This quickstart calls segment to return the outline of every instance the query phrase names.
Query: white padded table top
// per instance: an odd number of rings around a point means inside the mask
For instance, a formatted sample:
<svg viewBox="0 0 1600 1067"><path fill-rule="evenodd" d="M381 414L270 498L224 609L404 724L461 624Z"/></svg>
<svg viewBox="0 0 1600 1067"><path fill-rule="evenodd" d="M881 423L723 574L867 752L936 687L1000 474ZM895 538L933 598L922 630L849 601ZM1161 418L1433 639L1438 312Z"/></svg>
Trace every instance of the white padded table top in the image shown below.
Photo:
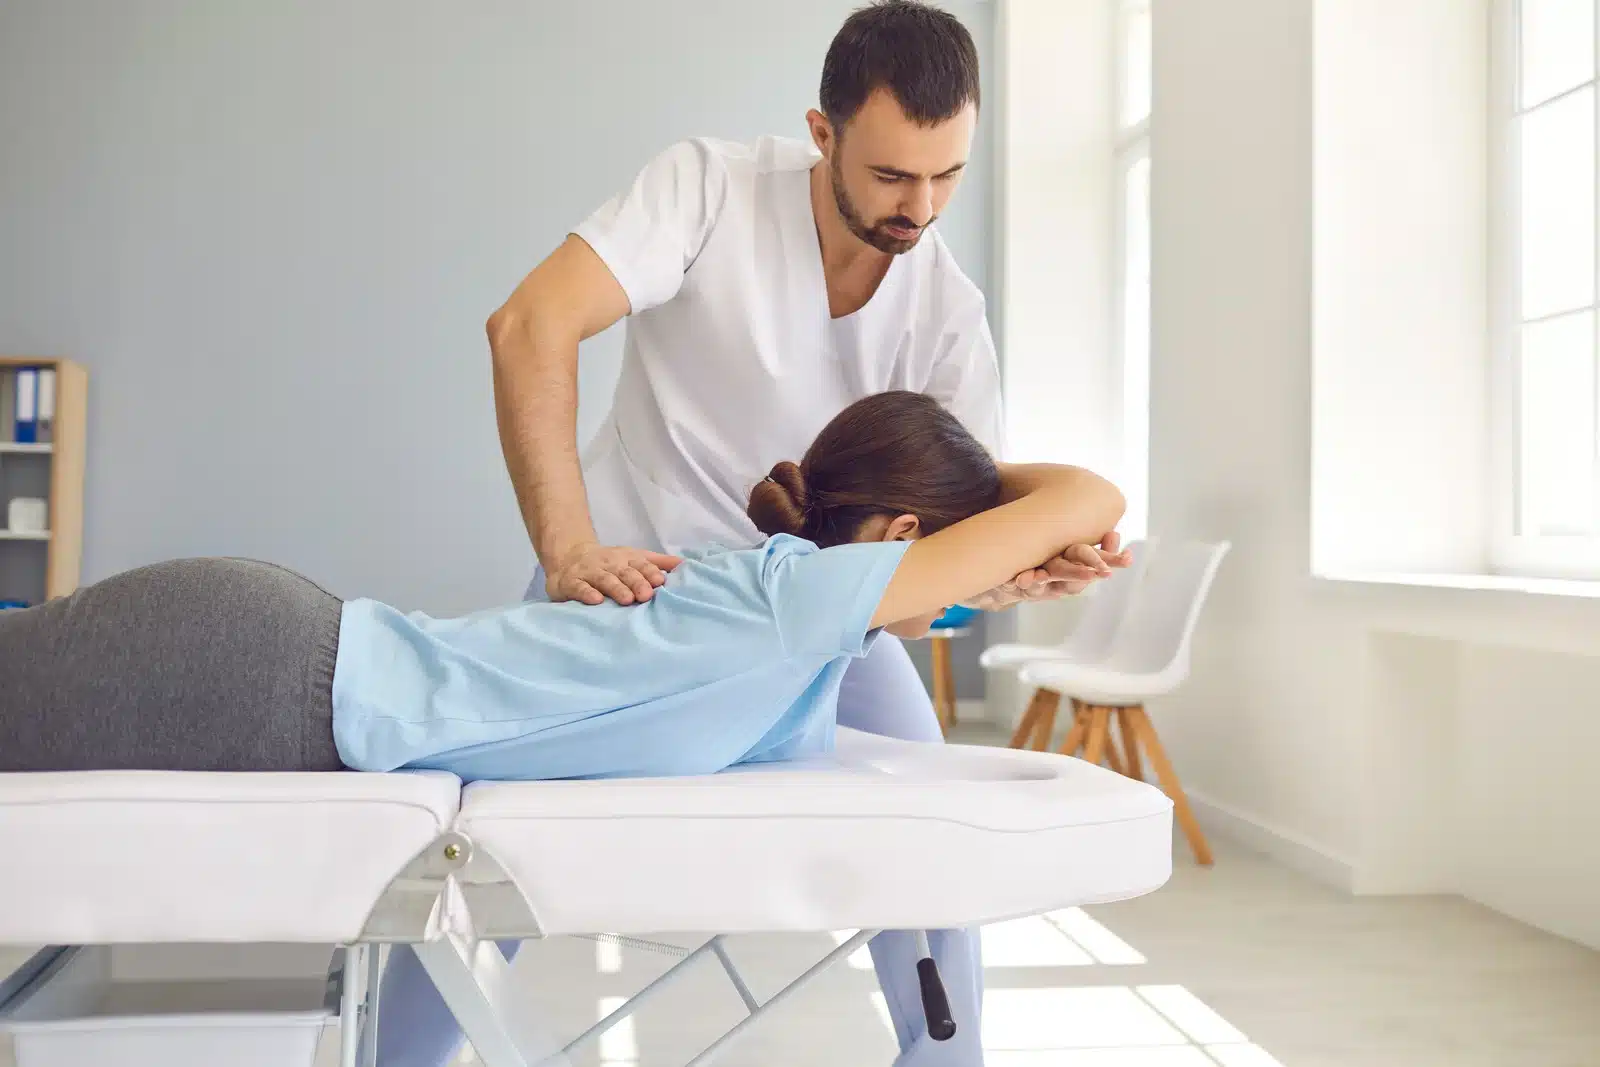
<svg viewBox="0 0 1600 1067"><path fill-rule="evenodd" d="M815 931L849 928L936 928L1005 919L1075 905L1137 896L1159 887L1171 874L1171 802L1158 789L1073 758L1019 750L900 742L840 729L837 757L825 761L741 768L708 777L584 782L475 783L465 790L458 827L473 843L474 853L491 855L517 885L544 934ZM527 932L503 928L474 915L484 936ZM467 882L494 877L469 865Z"/></svg>
<svg viewBox="0 0 1600 1067"><path fill-rule="evenodd" d="M0 945L220 942L348 943L359 938L375 905L419 852L445 851L447 832L458 831L472 843L462 881L486 886L472 897L496 905L461 916L486 936L582 933L687 933L943 927L991 921L1148 893L1171 876L1171 803L1158 789L1068 757L1015 750L901 742L840 730L838 753L826 760L740 768L706 777L575 782L476 783L463 792L458 778L440 773L241 774L129 772L0 775ZM507 892L526 901L538 927L531 929Z"/></svg>
<svg viewBox="0 0 1600 1067"><path fill-rule="evenodd" d="M359 935L370 909L396 874L451 825L459 807L460 781L452 775L432 773L378 775L355 773L253 774L142 772L0 773L0 944L107 944L141 942L341 942Z"/></svg>

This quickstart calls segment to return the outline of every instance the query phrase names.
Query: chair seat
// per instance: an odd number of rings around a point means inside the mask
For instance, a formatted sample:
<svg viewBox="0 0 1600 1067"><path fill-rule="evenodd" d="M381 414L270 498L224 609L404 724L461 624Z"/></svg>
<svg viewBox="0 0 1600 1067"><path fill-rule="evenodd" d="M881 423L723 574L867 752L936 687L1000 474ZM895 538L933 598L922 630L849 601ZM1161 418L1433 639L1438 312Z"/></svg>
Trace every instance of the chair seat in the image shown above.
<svg viewBox="0 0 1600 1067"><path fill-rule="evenodd" d="M1058 658L1032 660L1024 665L1019 675L1023 684L1051 689L1077 698L1086 703L1110 706L1137 704L1173 691L1182 680L1183 671L1171 669L1146 673L1121 670L1109 664L1081 663Z"/></svg>
<svg viewBox="0 0 1600 1067"><path fill-rule="evenodd" d="M1063 645L1044 646L1015 643L999 643L986 648L980 658L980 665L986 669L1001 669L1022 667L1036 660L1059 660L1071 658Z"/></svg>

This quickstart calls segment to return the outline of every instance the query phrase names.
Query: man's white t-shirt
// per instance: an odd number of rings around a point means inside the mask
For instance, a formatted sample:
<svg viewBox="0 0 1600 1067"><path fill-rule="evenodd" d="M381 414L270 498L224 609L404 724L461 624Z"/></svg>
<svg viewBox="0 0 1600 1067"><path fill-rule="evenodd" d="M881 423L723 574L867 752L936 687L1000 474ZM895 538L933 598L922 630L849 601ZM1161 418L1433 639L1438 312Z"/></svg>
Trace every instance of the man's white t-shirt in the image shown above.
<svg viewBox="0 0 1600 1067"><path fill-rule="evenodd" d="M998 456L1000 417L999 375L981 291L963 274L936 231L929 230L914 249L895 257L878 290L859 312L831 318L810 189L809 169L821 157L809 142L767 137L747 145L698 138L676 144L649 162L632 184L573 231L594 249L623 287L631 303L621 372L610 414L585 451L581 467L599 542L676 552L712 544L744 548L763 539L745 513L750 489L780 460L800 461L817 432L837 413L860 397L890 389L914 390L937 398Z"/></svg>

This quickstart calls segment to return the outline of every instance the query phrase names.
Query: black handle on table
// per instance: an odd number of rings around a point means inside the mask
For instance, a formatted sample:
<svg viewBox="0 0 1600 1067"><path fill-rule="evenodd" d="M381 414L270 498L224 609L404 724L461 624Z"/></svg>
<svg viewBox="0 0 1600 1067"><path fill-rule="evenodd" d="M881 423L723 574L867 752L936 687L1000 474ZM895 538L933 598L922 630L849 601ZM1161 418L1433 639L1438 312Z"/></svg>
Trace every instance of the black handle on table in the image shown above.
<svg viewBox="0 0 1600 1067"><path fill-rule="evenodd" d="M956 1033L956 1025L952 1017L947 996L933 959L925 958L918 961L917 966L928 1033L934 1041L948 1041Z"/></svg>

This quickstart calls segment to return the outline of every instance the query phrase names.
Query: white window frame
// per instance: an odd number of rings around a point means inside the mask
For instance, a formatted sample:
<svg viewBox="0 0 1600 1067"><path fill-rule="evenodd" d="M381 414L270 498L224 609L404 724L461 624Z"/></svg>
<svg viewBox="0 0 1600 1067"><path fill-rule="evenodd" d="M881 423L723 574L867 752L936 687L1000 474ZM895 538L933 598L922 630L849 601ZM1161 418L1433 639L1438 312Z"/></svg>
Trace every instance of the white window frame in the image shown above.
<svg viewBox="0 0 1600 1067"><path fill-rule="evenodd" d="M1120 528L1125 540L1143 539L1148 533L1149 509L1149 460L1150 304L1146 303L1146 346L1141 365L1135 364L1126 333L1127 275L1129 258L1127 185L1132 169L1142 162L1150 166L1153 86L1148 90L1152 106L1138 123L1126 124L1130 20L1135 13L1151 14L1152 0L1110 0L1114 6L1113 25L1113 141L1112 281L1111 334L1115 353L1116 389L1121 411L1121 484L1128 506ZM1150 221L1147 217L1145 231L1150 240Z"/></svg>
<svg viewBox="0 0 1600 1067"><path fill-rule="evenodd" d="M1520 25L1522 0L1492 0L1493 14L1490 91L1490 323L1492 352L1491 383L1491 454L1492 490L1491 571L1500 574L1542 578L1600 579L1600 530L1586 534L1559 535L1531 533L1524 528L1521 407L1521 350L1522 320L1520 239L1521 217L1520 150L1517 117L1593 85L1596 95L1597 151L1600 155L1600 84L1594 79L1527 110L1521 107ZM1600 170L1597 166L1597 285L1590 304L1600 322ZM1600 68L1600 0L1596 0L1596 57ZM1600 422L1597 418L1597 475L1600 479ZM1548 317L1582 312L1578 307ZM1599 343L1594 356L1600 362Z"/></svg>

